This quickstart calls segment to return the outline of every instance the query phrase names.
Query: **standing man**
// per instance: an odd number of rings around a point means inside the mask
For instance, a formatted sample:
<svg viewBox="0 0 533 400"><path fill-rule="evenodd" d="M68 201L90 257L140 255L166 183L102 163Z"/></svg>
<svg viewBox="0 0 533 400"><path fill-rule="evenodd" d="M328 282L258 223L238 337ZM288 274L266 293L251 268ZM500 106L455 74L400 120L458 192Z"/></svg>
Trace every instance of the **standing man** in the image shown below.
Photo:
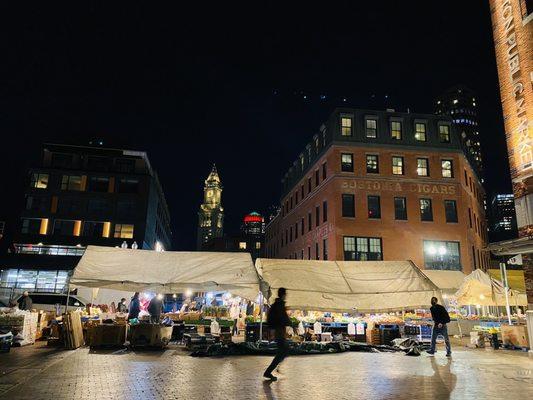
<svg viewBox="0 0 533 400"><path fill-rule="evenodd" d="M434 324L432 332L431 343L430 350L426 352L431 355L435 354L436 350L436 340L439 335L443 336L445 341L446 349L446 356L451 358L451 348L446 324L450 322L450 318L448 313L446 309L442 305L438 304L438 299L435 297L431 297L431 303L432 305L430 309L432 317Z"/></svg>
<svg viewBox="0 0 533 400"><path fill-rule="evenodd" d="M280 362L281 363L288 353L288 347L285 339L286 327L290 325L290 321L285 308L286 288L278 288L278 297L272 305L268 313L267 322L270 328L275 330L275 338L277 345L277 353L269 367L268 367L264 373L264 377L275 382L278 378L271 374Z"/></svg>
<svg viewBox="0 0 533 400"><path fill-rule="evenodd" d="M23 296L21 300L20 307L21 310L31 311L33 305L31 297L29 295L28 291L24 291L23 294Z"/></svg>
<svg viewBox="0 0 533 400"><path fill-rule="evenodd" d="M134 295L131 300L129 309L129 313L127 319L129 320L133 319L137 319L141 310L140 305L139 292L135 292Z"/></svg>
<svg viewBox="0 0 533 400"><path fill-rule="evenodd" d="M153 297L150 301L148 308L148 311L150 314L151 323L158 324L160 323L160 318L163 311L163 301L162 303L163 295L161 294L157 294L157 295Z"/></svg>

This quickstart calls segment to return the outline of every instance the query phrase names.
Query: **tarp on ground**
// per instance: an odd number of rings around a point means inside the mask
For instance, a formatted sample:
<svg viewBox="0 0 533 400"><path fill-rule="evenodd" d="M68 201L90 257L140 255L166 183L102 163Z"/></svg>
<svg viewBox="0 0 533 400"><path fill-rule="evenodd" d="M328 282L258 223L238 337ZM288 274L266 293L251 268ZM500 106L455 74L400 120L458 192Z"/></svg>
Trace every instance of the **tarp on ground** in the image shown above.
<svg viewBox="0 0 533 400"><path fill-rule="evenodd" d="M411 261L323 261L280 259L261 259L256 259L256 267L270 289L269 304L274 301L278 288L285 287L288 291L286 305L290 309L342 312L385 312L416 308L429 307L431 297L441 298L439 289Z"/></svg>
<svg viewBox="0 0 533 400"><path fill-rule="evenodd" d="M203 252L160 252L149 250L128 249L94 246L89 246L80 260L74 271L70 284L77 286L105 288L131 292L140 291L152 291L160 293L179 293L187 290L200 291L228 291L235 295L251 300L255 300L259 292L259 278L249 253Z"/></svg>
<svg viewBox="0 0 533 400"><path fill-rule="evenodd" d="M462 284L464 279L466 276L463 272L459 271L435 270L423 270L422 272L441 290L443 294L452 295L456 293L459 288Z"/></svg>
<svg viewBox="0 0 533 400"><path fill-rule="evenodd" d="M504 285L500 281L492 278L482 270L478 269L473 271L470 275L466 276L461 286L456 293L455 296L459 305L503 306L506 305ZM511 306L520 305L527 306L527 300L525 295L513 290L509 290L509 303Z"/></svg>

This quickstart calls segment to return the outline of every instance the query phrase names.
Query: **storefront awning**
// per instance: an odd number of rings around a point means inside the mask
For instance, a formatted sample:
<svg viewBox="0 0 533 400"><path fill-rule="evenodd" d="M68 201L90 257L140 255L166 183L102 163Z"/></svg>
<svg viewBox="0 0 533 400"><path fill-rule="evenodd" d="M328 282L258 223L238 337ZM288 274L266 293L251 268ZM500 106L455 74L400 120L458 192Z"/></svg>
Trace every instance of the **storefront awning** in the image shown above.
<svg viewBox="0 0 533 400"><path fill-rule="evenodd" d="M466 275L460 271L434 270L423 270L422 272L444 293L448 294L452 294L456 292L462 284L464 279Z"/></svg>

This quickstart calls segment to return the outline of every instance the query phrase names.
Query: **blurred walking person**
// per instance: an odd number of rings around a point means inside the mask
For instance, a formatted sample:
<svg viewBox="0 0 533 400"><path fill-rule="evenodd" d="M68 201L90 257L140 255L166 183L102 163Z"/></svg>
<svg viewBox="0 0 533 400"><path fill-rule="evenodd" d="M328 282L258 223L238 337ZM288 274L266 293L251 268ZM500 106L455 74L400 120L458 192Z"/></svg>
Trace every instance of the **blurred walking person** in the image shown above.
<svg viewBox="0 0 533 400"><path fill-rule="evenodd" d="M285 338L286 332L286 327L290 325L290 320L286 311L285 304L286 292L286 288L278 288L278 297L272 305L267 316L267 322L270 328L275 330L275 338L277 345L277 353L270 365L265 371L263 376L269 380L276 381L278 378L271 374L277 366L285 359L288 354L288 346Z"/></svg>

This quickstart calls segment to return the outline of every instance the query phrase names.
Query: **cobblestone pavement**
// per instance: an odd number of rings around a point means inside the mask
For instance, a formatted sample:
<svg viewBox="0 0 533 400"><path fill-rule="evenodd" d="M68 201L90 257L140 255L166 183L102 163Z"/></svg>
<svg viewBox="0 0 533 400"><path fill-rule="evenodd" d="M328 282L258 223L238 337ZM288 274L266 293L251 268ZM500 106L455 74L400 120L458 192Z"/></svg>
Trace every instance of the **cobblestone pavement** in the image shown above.
<svg viewBox="0 0 533 400"><path fill-rule="evenodd" d="M278 382L267 383L260 376L272 358L263 356L258 357L192 358L183 350L172 347L163 352L151 351L91 351L87 347L73 351L38 355L45 360L37 367L34 360L26 367L22 364L0 377L0 384L5 390L0 398L19 399L276 399L330 398L339 399L449 399L533 398L533 358L522 352L482 350L455 349L453 359L445 359L443 351L434 356L410 357L396 353L351 353L290 357L282 363ZM8 357L13 358L21 349L14 349ZM4 367L6 358L0 354L0 364ZM10 378L11 374L17 374L19 381Z"/></svg>

